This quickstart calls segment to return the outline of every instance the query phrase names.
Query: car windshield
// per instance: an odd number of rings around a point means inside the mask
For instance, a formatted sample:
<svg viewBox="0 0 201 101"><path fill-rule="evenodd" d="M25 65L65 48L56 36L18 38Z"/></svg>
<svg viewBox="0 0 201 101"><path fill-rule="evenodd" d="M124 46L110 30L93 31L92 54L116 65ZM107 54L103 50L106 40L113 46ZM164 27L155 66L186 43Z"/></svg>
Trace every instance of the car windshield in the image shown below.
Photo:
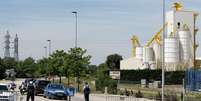
<svg viewBox="0 0 201 101"><path fill-rule="evenodd" d="M63 90L65 88L61 85L50 85L50 88L53 89L58 89Z"/></svg>
<svg viewBox="0 0 201 101"><path fill-rule="evenodd" d="M8 91L6 90L8 90L7 86L3 85L0 85L0 90Z"/></svg>

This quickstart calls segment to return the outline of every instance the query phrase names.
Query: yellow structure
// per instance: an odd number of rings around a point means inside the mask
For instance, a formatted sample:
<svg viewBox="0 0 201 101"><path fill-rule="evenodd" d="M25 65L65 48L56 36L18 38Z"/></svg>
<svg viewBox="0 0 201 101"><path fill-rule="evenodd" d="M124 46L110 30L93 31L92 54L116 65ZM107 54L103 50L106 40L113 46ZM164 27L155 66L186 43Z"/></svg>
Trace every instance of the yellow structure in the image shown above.
<svg viewBox="0 0 201 101"><path fill-rule="evenodd" d="M131 37L132 43L132 49L133 53L132 51L133 57L136 57L136 47L139 47L140 45L139 40L137 36L133 35L132 39Z"/></svg>
<svg viewBox="0 0 201 101"><path fill-rule="evenodd" d="M181 10L183 6L179 3L177 2L176 1L173 5L173 6L177 12L178 11Z"/></svg>
<svg viewBox="0 0 201 101"><path fill-rule="evenodd" d="M161 34L165 28L167 24L167 23L164 25L163 26L151 39L150 39L145 46L148 47L149 46L155 41L160 45L161 45L161 41L162 37L161 39Z"/></svg>

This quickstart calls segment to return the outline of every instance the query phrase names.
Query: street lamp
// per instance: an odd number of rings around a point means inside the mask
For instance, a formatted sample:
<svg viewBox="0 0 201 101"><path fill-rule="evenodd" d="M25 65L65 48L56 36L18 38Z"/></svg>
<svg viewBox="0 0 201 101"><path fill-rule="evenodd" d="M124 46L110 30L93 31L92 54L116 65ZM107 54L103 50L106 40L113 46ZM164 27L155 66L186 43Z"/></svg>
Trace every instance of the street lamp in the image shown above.
<svg viewBox="0 0 201 101"><path fill-rule="evenodd" d="M49 57L51 53L51 40L47 40L47 41L49 45Z"/></svg>
<svg viewBox="0 0 201 101"><path fill-rule="evenodd" d="M45 52L45 58L47 58L47 46L44 46Z"/></svg>
<svg viewBox="0 0 201 101"><path fill-rule="evenodd" d="M163 41L162 52L162 94L161 98L162 96L162 101L164 101L164 92L165 78L165 58L164 60L165 56L164 58L165 54L164 56L165 50L164 51L165 41L165 30L163 30L163 34L162 37ZM163 0L163 25L165 25L165 10L166 12L165 8L166 8L165 4L165 0Z"/></svg>
<svg viewBox="0 0 201 101"><path fill-rule="evenodd" d="M75 48L77 48L77 12L75 11L71 12L75 15Z"/></svg>

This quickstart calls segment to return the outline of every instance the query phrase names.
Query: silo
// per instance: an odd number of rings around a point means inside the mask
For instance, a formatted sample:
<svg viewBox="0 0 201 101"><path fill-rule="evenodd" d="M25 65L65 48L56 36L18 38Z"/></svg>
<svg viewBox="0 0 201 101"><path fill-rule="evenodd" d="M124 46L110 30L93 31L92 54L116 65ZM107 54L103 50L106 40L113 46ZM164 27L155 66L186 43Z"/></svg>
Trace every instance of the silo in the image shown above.
<svg viewBox="0 0 201 101"><path fill-rule="evenodd" d="M180 60L179 55L179 42L178 38L166 38L165 41L165 51L164 49L165 53L165 63L168 64L178 64Z"/></svg>
<svg viewBox="0 0 201 101"><path fill-rule="evenodd" d="M160 44L156 43L153 44L154 56L156 60L161 60L162 59L161 55L161 51L162 47Z"/></svg>
<svg viewBox="0 0 201 101"><path fill-rule="evenodd" d="M182 62L186 64L190 59L191 55L191 46L190 48L191 44L191 38L190 31L187 29L185 29L178 32L178 33L180 44L180 58Z"/></svg>
<svg viewBox="0 0 201 101"><path fill-rule="evenodd" d="M149 62L154 60L154 52L152 47L144 47L143 50L143 61L144 63Z"/></svg>
<svg viewBox="0 0 201 101"><path fill-rule="evenodd" d="M142 61L143 57L143 47L136 47L136 58L141 59Z"/></svg>

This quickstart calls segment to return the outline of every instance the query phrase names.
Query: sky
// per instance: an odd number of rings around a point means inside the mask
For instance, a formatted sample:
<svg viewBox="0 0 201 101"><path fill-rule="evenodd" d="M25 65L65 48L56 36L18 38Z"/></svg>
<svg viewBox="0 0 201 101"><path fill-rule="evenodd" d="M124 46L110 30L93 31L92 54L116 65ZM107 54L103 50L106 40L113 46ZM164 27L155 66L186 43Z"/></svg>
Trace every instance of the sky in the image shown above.
<svg viewBox="0 0 201 101"><path fill-rule="evenodd" d="M12 41L16 33L18 34L19 38L19 55L21 60L22 60L28 57L32 57L36 59L39 59L45 56L45 51L44 46L48 45L47 41L48 39L52 40L52 51L59 49L69 50L69 48L74 47L75 33L75 16L70 12L74 11L78 11L78 46L87 49L87 54L92 55L91 64L99 64L105 62L106 58L109 54L113 54L116 53L121 55L125 58L131 57L132 53L131 43L131 39L132 35L136 35L139 37L141 44L145 44L154 34L154 33L158 31L162 25L162 0L2 0L0 4L0 10L1 14L0 19L0 40L1 45L0 56L3 57L4 55L4 43L4 36L7 29L10 32ZM167 11L171 9L171 3L178 1L182 3L185 9L194 10L199 13L201 12L201 6L200 8L201 0L166 0L166 9ZM200 29L201 18L199 15L197 25ZM198 56L201 56L201 47L198 50ZM198 42L201 38L200 31L198 33ZM13 49L11 49L12 56L13 54Z"/></svg>

